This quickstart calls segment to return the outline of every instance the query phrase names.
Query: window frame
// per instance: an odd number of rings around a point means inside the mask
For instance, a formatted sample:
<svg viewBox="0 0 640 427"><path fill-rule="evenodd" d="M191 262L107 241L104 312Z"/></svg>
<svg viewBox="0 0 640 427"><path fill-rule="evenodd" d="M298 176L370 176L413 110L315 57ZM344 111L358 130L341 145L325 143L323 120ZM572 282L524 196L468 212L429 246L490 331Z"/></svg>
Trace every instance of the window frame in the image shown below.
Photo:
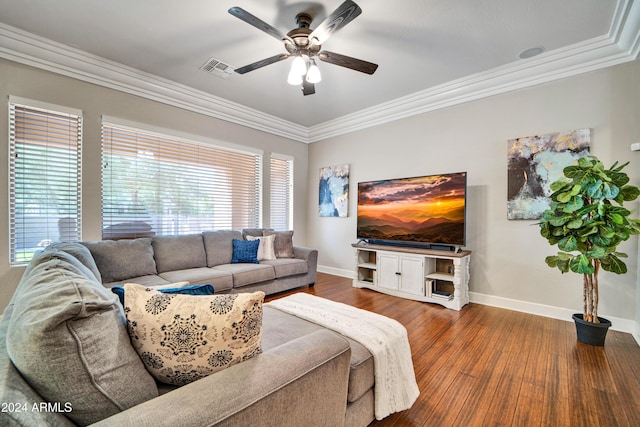
<svg viewBox="0 0 640 427"><path fill-rule="evenodd" d="M287 194L283 197L287 200L286 205L286 220L287 224L283 231L293 230L294 196L294 171L295 164L293 156L276 153L271 153L270 160L270 187L269 191L270 201L270 227L274 228L274 192L274 186L273 161L281 161L286 162L288 166L287 189ZM283 205L277 208L282 209Z"/></svg>
<svg viewBox="0 0 640 427"><path fill-rule="evenodd" d="M104 237L105 227L109 226L105 218L105 164L106 160L104 132L106 127L115 127L126 131L143 134L152 138L157 137L170 143L185 144L195 150L202 148L220 151L220 149L231 156L235 152L245 156L255 156L255 163L252 176L246 179L255 181L256 187L250 191L255 195L255 199L250 199L255 202L255 215L251 217L257 222L247 227L261 227L263 219L262 213L263 209L263 150L233 144L210 138L146 124L131 121L124 119L103 115L101 122L101 127L103 135L101 139L102 147L101 151L102 165L101 187L103 193L101 197L102 207L102 224L101 229ZM161 226L156 235L175 235L176 233L168 233ZM234 224L236 220L232 205L230 218L224 219ZM208 226L198 232L214 229ZM177 233L178 234L185 234L198 233L193 231L189 233ZM155 224L155 218L150 221ZM160 161L157 167L161 167Z"/></svg>
<svg viewBox="0 0 640 427"><path fill-rule="evenodd" d="M9 228L9 263L10 267L22 266L28 264L32 258L18 257L18 218L22 216L24 221L25 213L18 214L17 209L18 191L16 187L18 183L16 159L19 151L16 111L16 107L57 117L70 116L69 122L77 129L74 138L70 138L68 146L75 149L75 161L69 170L76 177L69 186L75 190L68 195L75 194L69 198L70 202L63 206L72 208L71 217L75 216L75 228L67 230L67 240L62 238L58 224L58 240L73 241L78 241L82 239L82 182L83 124L83 111L78 109L10 95L8 101L8 139L9 155L8 164ZM53 240L48 226L39 244ZM49 144L48 139L56 135L52 132L44 135L38 140L42 144ZM55 217L48 212L52 205L50 203L45 205L47 211L45 225ZM23 233L22 239L27 239L26 234ZM32 175L41 175L32 171ZM58 164L62 164L61 160Z"/></svg>

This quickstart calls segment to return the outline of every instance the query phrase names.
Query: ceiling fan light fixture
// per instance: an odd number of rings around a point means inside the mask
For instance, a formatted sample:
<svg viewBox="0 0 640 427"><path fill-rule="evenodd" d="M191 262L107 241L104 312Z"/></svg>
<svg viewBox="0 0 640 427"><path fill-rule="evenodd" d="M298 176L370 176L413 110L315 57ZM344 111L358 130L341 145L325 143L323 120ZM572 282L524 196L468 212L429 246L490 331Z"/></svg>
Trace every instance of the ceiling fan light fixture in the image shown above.
<svg viewBox="0 0 640 427"><path fill-rule="evenodd" d="M303 81L303 75L296 73L293 68L292 66L292 70L289 72L287 80L288 84L293 85L301 85Z"/></svg>
<svg viewBox="0 0 640 427"><path fill-rule="evenodd" d="M306 78L307 82L315 84L315 83L319 83L321 80L321 74L319 69L315 62L315 60L311 59L311 64L308 71L307 72Z"/></svg>
<svg viewBox="0 0 640 427"><path fill-rule="evenodd" d="M301 76L303 76L307 71L307 66L305 61L301 55L295 57L293 62L292 65L290 73L295 73Z"/></svg>

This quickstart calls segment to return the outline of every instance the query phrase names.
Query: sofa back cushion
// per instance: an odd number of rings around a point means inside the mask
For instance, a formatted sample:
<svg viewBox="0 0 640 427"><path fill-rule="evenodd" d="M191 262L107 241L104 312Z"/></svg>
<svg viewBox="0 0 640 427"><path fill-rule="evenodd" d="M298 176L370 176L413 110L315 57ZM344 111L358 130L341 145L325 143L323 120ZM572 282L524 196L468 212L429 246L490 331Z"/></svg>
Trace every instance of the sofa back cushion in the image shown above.
<svg viewBox="0 0 640 427"><path fill-rule="evenodd" d="M157 274L157 269L153 254L152 241L150 238L140 238L131 240L122 240L114 241L108 240L93 242L80 242L89 249L101 274L103 283L110 283L137 277L142 276Z"/></svg>
<svg viewBox="0 0 640 427"><path fill-rule="evenodd" d="M101 275L93 257L87 247L77 242L57 242L47 246L45 253L52 250L64 251L80 262L92 272L98 282L102 282Z"/></svg>
<svg viewBox="0 0 640 427"><path fill-rule="evenodd" d="M152 244L154 256L158 273L195 268L206 267L207 263L203 238L201 234L195 234L193 235L161 236L153 237Z"/></svg>
<svg viewBox="0 0 640 427"><path fill-rule="evenodd" d="M76 423L83 425L95 422L157 396L157 386L131 345L127 332L124 314L116 296L77 266L60 257L45 253L34 257L34 265L20 283L13 300L13 311L9 320L6 343L8 355L20 374L40 396L52 403L67 404L73 409L66 415Z"/></svg>
<svg viewBox="0 0 640 427"><path fill-rule="evenodd" d="M70 410L62 403L60 412L49 412L34 410L47 403L23 378L12 363L7 353L6 346L6 340L7 330L13 309L13 305L9 304L5 309L0 324L0 401L5 407L0 414L0 425L7 426L40 426L71 427L75 425L70 419L66 418L64 410Z"/></svg>
<svg viewBox="0 0 640 427"><path fill-rule="evenodd" d="M231 263L233 252L233 239L242 239L242 234L240 231L232 230L220 230L218 231L208 231L203 233L203 237L206 251L207 267L213 267L219 265Z"/></svg>

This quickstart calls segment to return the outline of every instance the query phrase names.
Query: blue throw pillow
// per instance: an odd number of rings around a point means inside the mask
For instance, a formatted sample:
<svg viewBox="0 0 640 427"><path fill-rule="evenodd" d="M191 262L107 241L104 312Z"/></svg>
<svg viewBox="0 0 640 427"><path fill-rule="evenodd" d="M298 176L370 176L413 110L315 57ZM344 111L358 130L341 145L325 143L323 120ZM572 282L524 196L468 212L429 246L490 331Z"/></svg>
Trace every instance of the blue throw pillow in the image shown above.
<svg viewBox="0 0 640 427"><path fill-rule="evenodd" d="M239 263L260 263L257 257L258 249L260 242L259 240L243 240L233 239L232 241L233 247L232 264Z"/></svg>
<svg viewBox="0 0 640 427"><path fill-rule="evenodd" d="M214 295L214 289L213 285L209 284L200 284L196 285L189 285L181 287L171 288L153 288L163 293L174 294L203 295ZM124 286L113 286L111 289L119 298L121 304L124 305Z"/></svg>

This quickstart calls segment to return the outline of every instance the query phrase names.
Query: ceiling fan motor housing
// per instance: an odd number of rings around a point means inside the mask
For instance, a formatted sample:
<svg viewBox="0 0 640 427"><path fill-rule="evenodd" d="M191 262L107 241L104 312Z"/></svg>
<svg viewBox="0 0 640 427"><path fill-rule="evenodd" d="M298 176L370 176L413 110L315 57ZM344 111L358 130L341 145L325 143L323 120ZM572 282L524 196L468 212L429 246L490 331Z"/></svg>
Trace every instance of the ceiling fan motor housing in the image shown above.
<svg viewBox="0 0 640 427"><path fill-rule="evenodd" d="M285 39L285 49L292 55L305 55L309 57L312 57L317 55L321 49L321 45L310 43L309 36L312 32L310 26L312 19L310 15L305 13L301 13L296 16L296 23L299 26L286 34L293 42L293 43Z"/></svg>

